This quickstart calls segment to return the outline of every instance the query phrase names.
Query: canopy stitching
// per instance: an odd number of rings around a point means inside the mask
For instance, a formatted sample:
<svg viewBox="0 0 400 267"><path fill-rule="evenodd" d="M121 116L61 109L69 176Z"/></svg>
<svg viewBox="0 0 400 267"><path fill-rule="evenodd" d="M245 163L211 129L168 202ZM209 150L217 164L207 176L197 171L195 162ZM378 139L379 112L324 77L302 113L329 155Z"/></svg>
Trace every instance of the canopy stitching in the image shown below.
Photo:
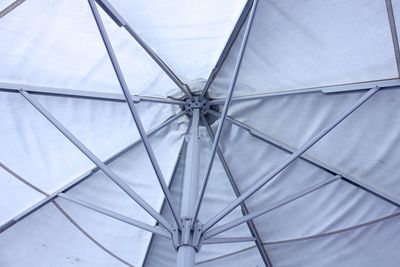
<svg viewBox="0 0 400 267"><path fill-rule="evenodd" d="M69 215L57 202L53 200L52 202L55 206L68 220L71 224L72 224L83 234L96 245L107 253L111 256L128 266L132 267L136 267L115 254L109 250L93 237L87 232L70 216Z"/></svg>
<svg viewBox="0 0 400 267"><path fill-rule="evenodd" d="M49 194L42 190L26 180L16 173L6 166L1 162L0 163L0 167L2 168L10 174L15 178L29 187L42 194L46 196L49 196Z"/></svg>
<svg viewBox="0 0 400 267"><path fill-rule="evenodd" d="M96 239L89 234L72 219L54 200L51 201L57 208L68 220L71 223L83 234L96 245L107 253L123 263L131 267L135 267L124 260L113 253L105 247L99 243ZM36 191L46 196L50 196L47 193L30 183L26 180L7 167L2 163L0 161L0 166L14 177ZM2 232L10 227L15 224L14 223L10 225L8 225L3 230L2 228Z"/></svg>

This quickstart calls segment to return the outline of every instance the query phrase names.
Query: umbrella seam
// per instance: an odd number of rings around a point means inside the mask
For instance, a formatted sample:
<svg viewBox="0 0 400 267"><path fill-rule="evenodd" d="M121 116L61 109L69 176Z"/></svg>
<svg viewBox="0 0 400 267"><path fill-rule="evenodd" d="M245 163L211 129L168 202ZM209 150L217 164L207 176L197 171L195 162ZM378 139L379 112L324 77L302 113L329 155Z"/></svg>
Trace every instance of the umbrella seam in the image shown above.
<svg viewBox="0 0 400 267"><path fill-rule="evenodd" d="M263 245L274 245L304 241L309 240L320 238L333 235L339 234L350 231L368 227L381 222L400 216L400 212L398 212L370 221L355 225L351 227L344 228L334 231L312 235L300 238L290 239L263 243ZM256 246L254 245L244 249L217 257L198 262L195 264L201 264L225 258L251 249L256 248Z"/></svg>
<svg viewBox="0 0 400 267"><path fill-rule="evenodd" d="M69 222L73 225L84 235L91 241L101 249L114 258L128 266L132 267L136 267L115 254L104 246L92 236L81 227L65 210L54 200L52 202L55 207L67 218Z"/></svg>
<svg viewBox="0 0 400 267"><path fill-rule="evenodd" d="M57 203L53 200L51 201L56 207L68 220L71 223L83 234L96 245L111 256L130 267L135 267L135 266L127 262L113 253L104 246L88 233L72 219L62 207ZM48 194L32 184L17 174L2 163L0 161L0 167L2 168L14 177L29 187L42 194L46 196L50 196Z"/></svg>
<svg viewBox="0 0 400 267"><path fill-rule="evenodd" d="M6 166L1 162L0 163L0 167L2 168L11 175L15 178L29 187L42 194L46 196L49 196L49 194L42 190L26 180L16 173Z"/></svg>

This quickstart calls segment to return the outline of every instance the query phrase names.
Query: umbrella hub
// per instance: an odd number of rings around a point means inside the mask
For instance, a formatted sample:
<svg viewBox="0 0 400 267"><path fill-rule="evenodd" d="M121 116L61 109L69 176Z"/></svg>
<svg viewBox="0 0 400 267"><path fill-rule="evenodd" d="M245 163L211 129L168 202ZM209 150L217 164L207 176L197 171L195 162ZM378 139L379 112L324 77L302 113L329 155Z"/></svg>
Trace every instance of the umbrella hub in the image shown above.
<svg viewBox="0 0 400 267"><path fill-rule="evenodd" d="M193 110L195 109L199 109L201 114L205 117L207 122L211 125L217 120L217 116L216 118L215 115L208 114L212 111L217 112L221 112L220 107L218 104L212 104L210 100L213 100L206 96L195 95L183 100L187 103L181 108L186 111L187 111L187 115L191 117L193 114Z"/></svg>
<svg viewBox="0 0 400 267"><path fill-rule="evenodd" d="M189 113L187 114L192 115L194 109L200 109L200 112L204 115L206 115L207 114L210 107L209 101L210 99L206 97L196 96L192 96L186 99L186 101L185 110Z"/></svg>

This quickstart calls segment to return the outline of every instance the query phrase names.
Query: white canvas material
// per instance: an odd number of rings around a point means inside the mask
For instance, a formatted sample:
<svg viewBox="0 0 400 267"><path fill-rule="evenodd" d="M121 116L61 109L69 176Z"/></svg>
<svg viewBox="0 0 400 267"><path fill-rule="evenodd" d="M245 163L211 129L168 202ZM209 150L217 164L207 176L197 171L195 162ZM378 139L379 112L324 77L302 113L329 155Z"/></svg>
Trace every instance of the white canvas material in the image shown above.
<svg viewBox="0 0 400 267"><path fill-rule="evenodd" d="M146 1L128 0L0 0L0 267L47 266L150 266L266 266L271 267L324 266L399 266L400 226L400 49L400 0L353 1L235 0ZM275 176L265 181L290 155L327 127L343 113L346 118ZM239 197L264 180L265 184L215 222L209 229L204 229ZM273 208L247 222L228 229L229 223L269 207ZM189 178L198 184L195 204L184 195ZM180 211L189 205L194 213L199 202L198 220L182 218ZM200 113L198 137L190 129L194 124L196 108ZM206 122L217 138L221 121L223 125L217 146L207 129ZM368 98L350 113L349 108L369 93ZM226 227L220 234L207 238L207 232ZM171 196L166 197L160 185L161 177ZM230 99L226 117L221 120L226 99ZM295 195L319 184L323 185L300 196ZM129 107L126 102L130 92L134 104ZM171 210L171 206L178 211L178 223ZM203 196L200 188L206 180ZM146 225L137 227L137 220Z"/></svg>

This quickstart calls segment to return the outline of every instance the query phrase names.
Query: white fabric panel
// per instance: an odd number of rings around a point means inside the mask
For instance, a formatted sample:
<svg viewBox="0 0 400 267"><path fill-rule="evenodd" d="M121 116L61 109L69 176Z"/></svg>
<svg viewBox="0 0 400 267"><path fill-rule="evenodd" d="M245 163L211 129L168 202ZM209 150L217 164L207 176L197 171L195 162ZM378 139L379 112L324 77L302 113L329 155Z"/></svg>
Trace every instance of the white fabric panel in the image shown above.
<svg viewBox="0 0 400 267"><path fill-rule="evenodd" d="M2 130L0 134L2 140L8 140L0 143L0 160L9 168L37 187L47 192L55 190L71 180L77 177L92 166L88 159L82 154L52 125L24 99L21 95L12 93L0 93L1 108L1 118L0 122ZM73 113L64 112L67 117Z"/></svg>
<svg viewBox="0 0 400 267"><path fill-rule="evenodd" d="M270 253L274 266L285 266L289 267L294 266L341 266L345 267L360 266L378 266L387 267L398 266L400 263L400 255L397 250L400 245L400 240L397 235L400 230L399 218L397 217L365 227L350 231L315 239L277 245L268 245L267 248Z"/></svg>
<svg viewBox="0 0 400 267"><path fill-rule="evenodd" d="M87 1L73 0L61 0L57 1L47 0L39 0L35 1L27 1L0 20L0 59L2 63L0 70L0 79L4 82L17 83L93 91L121 93L121 90ZM106 27L109 31L109 36L119 59L129 87L133 93L164 95L172 93L179 94L177 89L171 90L176 87L162 71L133 39L122 29L116 29L113 21L103 16Z"/></svg>
<svg viewBox="0 0 400 267"><path fill-rule="evenodd" d="M225 125L224 134L221 138L221 143L227 162L236 181L239 189L242 193L269 174L275 168L289 155L286 152L267 143L251 135L237 126L230 124L228 120ZM295 162L246 201L250 210L258 210L267 203L272 203L298 191L309 185L324 181L331 177L329 173L313 166L303 160L299 160Z"/></svg>
<svg viewBox="0 0 400 267"><path fill-rule="evenodd" d="M151 235L147 232L96 213L63 199L60 204L81 227L112 252L136 266L140 266L143 261ZM67 194L87 201L127 216L153 225L155 220L119 188L102 172L97 172L91 177L69 191ZM164 196L153 169L147 156L143 145L139 145L111 163L109 167L146 201L156 209L160 210ZM175 159L178 155L183 138L183 134L187 127L187 119L183 119L173 123L151 137L151 143L165 179L168 184L172 175Z"/></svg>
<svg viewBox="0 0 400 267"><path fill-rule="evenodd" d="M172 241L158 236L154 236L148 251L148 255L145 262L143 266L148 267L157 267L161 266L166 267L176 267L176 253L177 253L172 244Z"/></svg>
<svg viewBox="0 0 400 267"><path fill-rule="evenodd" d="M14 0L2 0L0 3L0 11L1 11L8 7L8 6L14 2Z"/></svg>
<svg viewBox="0 0 400 267"><path fill-rule="evenodd" d="M270 0L265 0L259 2L248 44L244 57L235 92L236 95L241 95L297 89L374 80L393 78L397 77L397 70L385 1L379 1L357 0L349 2L341 1L327 1L310 0L304 1L286 0L282 1ZM224 85L230 79L235 61L237 49L233 49L217 79L214 88L209 92L215 97L223 97ZM240 45L241 38L237 39L235 47Z"/></svg>
<svg viewBox="0 0 400 267"><path fill-rule="evenodd" d="M55 98L51 96L34 96L38 101L87 147L100 158L103 158L110 155L110 152L115 152L141 138L133 120L128 105L122 102L110 103L106 101L100 101L83 99L67 98ZM140 102L139 104L135 105L145 130L149 131L159 125L173 115L178 114L181 110L177 105L144 102ZM65 110L73 110L74 112L65 113Z"/></svg>
<svg viewBox="0 0 400 267"><path fill-rule="evenodd" d="M1 190L0 197L0 225L5 223L11 218L12 218L24 210L30 207L34 203L40 201L45 196L27 186L10 174L0 167L0 186Z"/></svg>
<svg viewBox="0 0 400 267"><path fill-rule="evenodd" d="M65 184L81 175L94 166L83 154L52 125L28 102L20 94L8 93L0 93L1 138L9 141L0 143L0 160L8 167L33 184L46 192L51 193ZM40 96L34 96L46 108L101 159L105 159L139 139L138 135L126 103ZM152 128L158 125L174 111L171 107L157 104L139 104L138 108L146 129Z"/></svg>
<svg viewBox="0 0 400 267"><path fill-rule="evenodd" d="M382 90L375 95L309 150L308 154L334 167L359 179L364 180L399 198L400 194L398 166L400 155L400 111L400 92L397 88L390 90ZM363 93L325 95L319 93L270 98L262 101L249 101L232 106L231 114L235 117L259 130L296 147L303 144L359 98Z"/></svg>
<svg viewBox="0 0 400 267"><path fill-rule="evenodd" d="M183 94L177 86L153 60L124 28L119 28L109 16L98 6L99 11L105 24L107 32L116 54L119 63L129 88L132 93L144 95L169 96L173 96L177 97ZM118 85L119 92L122 91ZM115 76L114 71L112 74Z"/></svg>
<svg viewBox="0 0 400 267"><path fill-rule="evenodd" d="M395 0L393 1L392 2L393 12L396 28L398 38L400 35L400 2Z"/></svg>
<svg viewBox="0 0 400 267"><path fill-rule="evenodd" d="M217 1L209 0L194 0L186 1L182 0L172 1L141 1L119 0L110 0L115 7L146 42L150 45L181 79L195 89L202 84L214 67L235 23L243 8L246 1L224 0Z"/></svg>
<svg viewBox="0 0 400 267"><path fill-rule="evenodd" d="M260 233L264 240L269 241L297 238L336 230L349 227L377 219L399 210L397 207L375 196L344 181L338 181L314 192L289 204L264 215L255 220L256 225ZM254 210L262 207L253 207Z"/></svg>
<svg viewBox="0 0 400 267"><path fill-rule="evenodd" d="M59 212L53 204L48 204L12 227L0 235L0 266L14 267L29 266L39 266L43 267L58 266L62 267L67 266L108 266L117 267L126 265L117 260L99 248L85 236Z"/></svg>
<svg viewBox="0 0 400 267"><path fill-rule="evenodd" d="M398 76L385 1L260 0L234 95L246 95L393 78ZM400 211L399 207L345 181L338 181L254 220L274 266L400 266L399 245L399 217L348 231L300 241L282 241L337 231L371 221ZM121 93L119 85L87 2L75 0L37 0L27 1L0 20L0 81L5 82L103 92ZM135 266L176 266L176 253L170 240L156 236L151 241L151 234L82 207L63 199L56 200L79 226L102 245L103 250L81 232L52 204L48 204L0 234L0 266L126 266L111 253ZM157 1L109 0L137 32L191 89L199 90L212 69L246 1L221 0ZM306 153L348 175L362 180L400 199L399 173L400 145L400 88L379 92ZM50 194L95 166L19 94L0 92L0 161L27 181ZM364 92L328 95L313 93L276 97L255 101L234 102L230 110L231 116L289 145L299 147L360 97ZM136 141L139 137L126 103L43 96L33 96L101 159L105 159ZM239 189L242 193L265 176L287 157L287 153L226 122L221 144L226 159ZM131 92L136 94L179 97L183 94L123 28L118 28L106 14L100 11ZM139 145L108 165L133 189L171 222L173 218L164 200L163 194L143 146ZM330 178L331 174L303 160L298 160L246 201L249 210L254 211L310 186ZM99 171L66 193L153 225L155 220L145 212L103 173ZM253 242L222 245L203 245L196 256L197 266L262 266L263 262ZM43 196L0 168L0 225L39 201ZM183 117L150 138L166 182L170 183L188 121ZM236 198L216 154L199 218L204 224ZM152 129L180 110L176 105L142 103L137 106L146 130ZM225 97L243 34L243 28L209 92L212 97ZM200 183L204 177L212 143L205 129L201 127ZM175 203L179 206L185 161L183 156L170 186ZM251 236L245 223L219 236L232 237ZM217 225L223 224L242 216L239 206ZM392 0L398 30L400 34L400 1ZM13 1L2 0L0 10Z"/></svg>
<svg viewBox="0 0 400 267"><path fill-rule="evenodd" d="M379 198L372 194L343 181L339 181L287 205L264 215L255 220L256 226L264 241L270 241L294 238L335 230L376 219L391 213L398 209L395 206ZM238 185L242 192L264 177L289 155L287 153L260 140L235 126L229 128L229 123L226 132L228 136L223 139L224 150L229 158L229 162L233 175L237 177ZM267 203L271 204L299 191L327 179L332 175L315 166L299 159L291 165L283 172L262 188L247 201L250 211L260 210ZM243 158L251 158L251 162L243 163Z"/></svg>
<svg viewBox="0 0 400 267"><path fill-rule="evenodd" d="M212 267L227 266L235 267L250 266L265 266L259 255L257 248L251 247L252 248L247 248L236 252L219 257L209 259L205 261L199 262L195 265L202 266Z"/></svg>

